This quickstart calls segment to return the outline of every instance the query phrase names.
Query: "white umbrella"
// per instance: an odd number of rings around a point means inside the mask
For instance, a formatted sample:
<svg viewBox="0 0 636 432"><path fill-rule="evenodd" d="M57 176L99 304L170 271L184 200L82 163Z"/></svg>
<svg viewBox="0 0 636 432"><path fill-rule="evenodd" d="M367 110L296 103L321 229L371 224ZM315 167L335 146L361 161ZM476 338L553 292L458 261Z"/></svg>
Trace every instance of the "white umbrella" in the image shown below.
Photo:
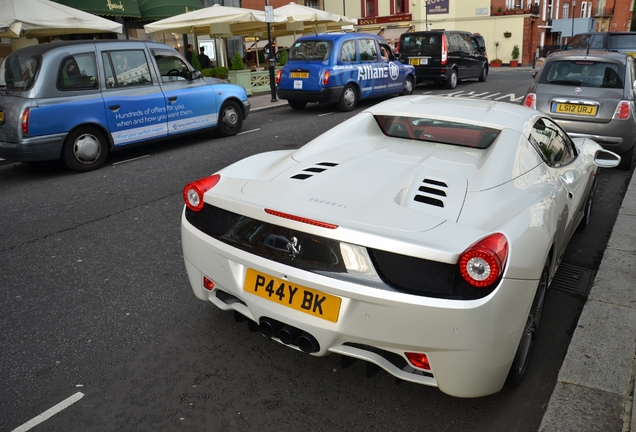
<svg viewBox="0 0 636 432"><path fill-rule="evenodd" d="M276 36L288 35L293 34L310 32L321 28L323 29L340 30L343 25L349 25L358 23L356 19L342 15L335 14L325 11L301 5L292 2L288 4L274 9L274 13L286 16L288 20L286 29L276 28Z"/></svg>
<svg viewBox="0 0 636 432"><path fill-rule="evenodd" d="M82 33L90 33L107 32L122 33L122 25L115 22L70 7L46 0L0 0L0 37L25 37L30 38Z"/></svg>
<svg viewBox="0 0 636 432"><path fill-rule="evenodd" d="M248 35L252 33L265 31L266 25L265 12L246 8L228 7L215 4L215 5L175 16L144 25L146 33L160 32L165 33L193 33L199 35L208 35L226 37L241 35ZM274 13L274 23L284 23L288 18Z"/></svg>

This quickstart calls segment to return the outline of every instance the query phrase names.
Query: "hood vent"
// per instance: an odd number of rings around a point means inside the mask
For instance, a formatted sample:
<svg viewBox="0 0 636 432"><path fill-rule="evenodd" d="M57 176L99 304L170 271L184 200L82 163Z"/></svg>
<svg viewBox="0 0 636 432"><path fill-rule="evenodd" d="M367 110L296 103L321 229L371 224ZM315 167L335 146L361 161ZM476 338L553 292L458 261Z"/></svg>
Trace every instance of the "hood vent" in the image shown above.
<svg viewBox="0 0 636 432"><path fill-rule="evenodd" d="M334 167L338 165L337 163L325 162L321 162L316 164L314 166L303 169L302 173L296 174L290 178L295 179L303 180L313 176L315 174L320 173L326 170L331 167Z"/></svg>
<svg viewBox="0 0 636 432"><path fill-rule="evenodd" d="M443 198L447 198L447 193L448 185L445 183L440 181L429 179L424 179L421 186L417 189L419 193L415 195L414 200L418 202L443 208L446 206Z"/></svg>

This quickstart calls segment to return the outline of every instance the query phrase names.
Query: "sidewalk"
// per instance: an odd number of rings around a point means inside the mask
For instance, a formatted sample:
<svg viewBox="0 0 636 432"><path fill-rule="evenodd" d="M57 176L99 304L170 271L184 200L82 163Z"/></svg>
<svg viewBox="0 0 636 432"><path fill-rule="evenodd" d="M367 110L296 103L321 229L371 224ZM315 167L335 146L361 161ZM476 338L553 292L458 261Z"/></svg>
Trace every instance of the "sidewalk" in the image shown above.
<svg viewBox="0 0 636 432"><path fill-rule="evenodd" d="M636 178L633 176L625 196L592 288L583 310L563 363L553 392L538 432L636 432L636 405L634 401L634 380L636 369L635 353L636 348ZM260 93L250 97L253 112L287 105L286 101L271 102L271 93ZM526 66L517 69L527 71L532 67ZM497 68L499 72L511 68Z"/></svg>

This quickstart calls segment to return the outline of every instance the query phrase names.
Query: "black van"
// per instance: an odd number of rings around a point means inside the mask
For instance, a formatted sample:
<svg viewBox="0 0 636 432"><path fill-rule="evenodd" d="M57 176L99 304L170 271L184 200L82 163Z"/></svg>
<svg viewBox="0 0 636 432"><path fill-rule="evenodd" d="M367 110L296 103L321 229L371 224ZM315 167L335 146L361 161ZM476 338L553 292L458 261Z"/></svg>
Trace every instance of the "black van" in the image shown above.
<svg viewBox="0 0 636 432"><path fill-rule="evenodd" d="M482 82L486 81L489 69L483 37L464 31L421 31L401 34L399 59L404 63L414 65L416 72L417 82L428 81L433 81L443 84L450 89L455 88L459 80L475 78Z"/></svg>

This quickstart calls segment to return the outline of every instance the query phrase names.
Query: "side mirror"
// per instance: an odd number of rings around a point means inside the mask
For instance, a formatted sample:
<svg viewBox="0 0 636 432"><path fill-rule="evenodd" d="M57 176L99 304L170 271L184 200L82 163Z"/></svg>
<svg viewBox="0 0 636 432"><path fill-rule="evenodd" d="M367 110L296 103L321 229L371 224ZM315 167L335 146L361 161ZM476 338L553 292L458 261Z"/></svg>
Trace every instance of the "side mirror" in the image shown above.
<svg viewBox="0 0 636 432"><path fill-rule="evenodd" d="M197 70L193 70L191 75L192 79L193 80L198 79L202 77L202 73L201 72Z"/></svg>
<svg viewBox="0 0 636 432"><path fill-rule="evenodd" d="M621 156L613 152L603 149L601 149L596 152L594 159L594 164L602 168L613 168L619 165L621 160Z"/></svg>
<svg viewBox="0 0 636 432"><path fill-rule="evenodd" d="M532 73L532 77L535 78L536 78L536 77L538 73L538 71L536 71Z"/></svg>

